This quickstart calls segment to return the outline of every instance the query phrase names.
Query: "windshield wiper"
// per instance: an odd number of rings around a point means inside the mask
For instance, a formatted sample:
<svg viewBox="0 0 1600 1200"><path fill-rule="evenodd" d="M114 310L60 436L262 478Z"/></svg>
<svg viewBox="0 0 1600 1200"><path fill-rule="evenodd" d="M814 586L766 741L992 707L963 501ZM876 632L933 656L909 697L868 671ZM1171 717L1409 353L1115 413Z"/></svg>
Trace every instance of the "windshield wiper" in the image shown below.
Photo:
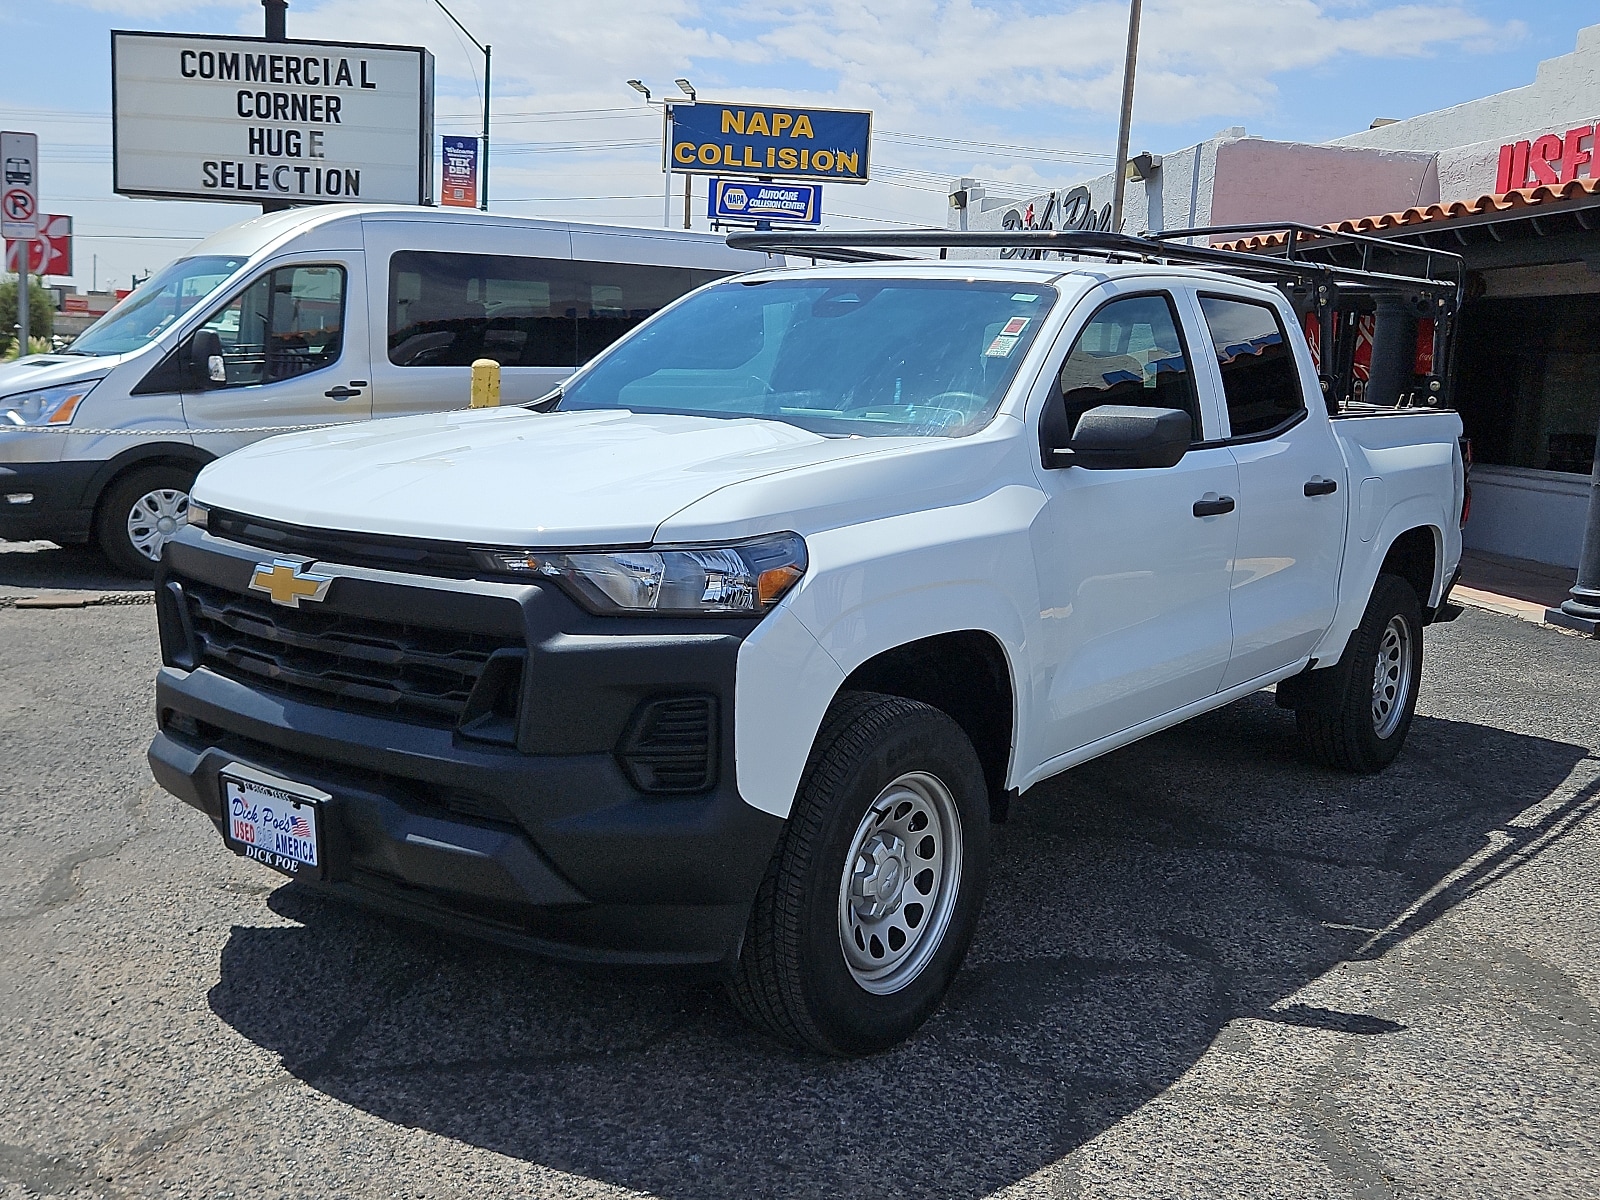
<svg viewBox="0 0 1600 1200"><path fill-rule="evenodd" d="M558 406L563 397L563 391L559 387L549 394L524 406L526 408L532 411L543 413L554 411Z"/></svg>

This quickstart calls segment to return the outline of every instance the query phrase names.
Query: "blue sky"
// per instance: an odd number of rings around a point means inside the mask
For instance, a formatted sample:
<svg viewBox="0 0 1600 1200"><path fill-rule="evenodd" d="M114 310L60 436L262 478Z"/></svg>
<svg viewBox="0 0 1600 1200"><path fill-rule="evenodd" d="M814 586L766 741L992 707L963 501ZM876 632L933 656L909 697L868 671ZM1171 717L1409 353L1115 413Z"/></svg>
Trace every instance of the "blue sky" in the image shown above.
<svg viewBox="0 0 1600 1200"><path fill-rule="evenodd" d="M493 207L522 215L655 224L661 220L660 120L623 82L637 76L661 92L686 75L705 97L874 109L874 182L865 188L831 187L824 205L835 224L943 223L948 179L968 174L1022 194L1101 173L1113 149L1126 16L1126 0L1057 0L1056 4L937 0L734 0L589 0L567 5L460 0L450 6L479 39L495 45ZM1265 137L1318 141L1365 128L1374 117L1406 117L1532 81L1537 61L1572 51L1578 28L1600 20L1595 0L1146 0L1133 147L1167 153L1235 124ZM109 29L259 34L262 18L258 0L198 3L187 0L0 0L0 31L8 62L0 77L0 125L40 133L42 208L75 216L78 285L88 287L96 254L101 285L163 264L205 233L253 214L251 207L122 199L110 193ZM476 133L480 59L427 0L290 0L289 36L423 44L436 55L438 133Z"/></svg>

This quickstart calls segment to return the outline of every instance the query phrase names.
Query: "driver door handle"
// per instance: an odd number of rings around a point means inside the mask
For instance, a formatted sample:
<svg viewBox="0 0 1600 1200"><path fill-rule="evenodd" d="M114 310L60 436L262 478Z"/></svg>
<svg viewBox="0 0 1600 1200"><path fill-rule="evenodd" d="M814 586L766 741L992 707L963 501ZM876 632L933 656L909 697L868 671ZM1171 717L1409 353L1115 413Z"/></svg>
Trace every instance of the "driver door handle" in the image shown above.
<svg viewBox="0 0 1600 1200"><path fill-rule="evenodd" d="M1304 495L1308 497L1322 496L1335 493L1338 488L1337 481L1316 476L1304 484Z"/></svg>
<svg viewBox="0 0 1600 1200"><path fill-rule="evenodd" d="M347 387L339 385L325 392L324 395L330 398L341 401L350 397L360 395L360 388Z"/></svg>
<svg viewBox="0 0 1600 1200"><path fill-rule="evenodd" d="M1225 514L1234 511L1236 506L1234 498L1227 496L1218 496L1212 493L1195 502L1193 506L1193 515L1198 518Z"/></svg>

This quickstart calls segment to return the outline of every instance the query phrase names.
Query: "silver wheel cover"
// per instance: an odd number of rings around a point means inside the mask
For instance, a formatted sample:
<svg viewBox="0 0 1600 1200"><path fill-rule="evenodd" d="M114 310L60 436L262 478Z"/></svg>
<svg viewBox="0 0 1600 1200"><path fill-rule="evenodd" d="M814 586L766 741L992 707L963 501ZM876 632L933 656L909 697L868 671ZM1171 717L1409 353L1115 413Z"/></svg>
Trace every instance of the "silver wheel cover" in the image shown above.
<svg viewBox="0 0 1600 1200"><path fill-rule="evenodd" d="M162 549L175 533L186 524L189 498L186 491L175 489L157 489L143 495L133 504L127 518L126 527L130 543L139 554L153 562L159 561Z"/></svg>
<svg viewBox="0 0 1600 1200"><path fill-rule="evenodd" d="M1405 617L1397 614L1390 619L1381 636L1375 663L1371 712L1374 731L1378 738L1386 739L1394 734L1406 712L1414 682L1413 676L1412 629Z"/></svg>
<svg viewBox="0 0 1600 1200"><path fill-rule="evenodd" d="M925 772L909 772L892 781L878 796L860 822L845 860L838 896L838 927L842 953L853 980L867 992L885 996L903 990L923 971L940 946L955 909L962 868L963 834L955 797L941 780Z"/></svg>

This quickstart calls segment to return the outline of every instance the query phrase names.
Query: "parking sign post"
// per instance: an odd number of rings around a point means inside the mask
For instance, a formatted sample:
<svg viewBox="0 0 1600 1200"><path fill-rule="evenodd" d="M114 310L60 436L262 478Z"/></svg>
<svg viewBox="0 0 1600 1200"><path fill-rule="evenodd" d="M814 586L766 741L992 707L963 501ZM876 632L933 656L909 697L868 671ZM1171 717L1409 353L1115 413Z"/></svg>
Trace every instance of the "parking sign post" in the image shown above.
<svg viewBox="0 0 1600 1200"><path fill-rule="evenodd" d="M21 240L25 248L19 265L17 306L18 320L18 358L27 353L29 336L28 281L29 276L26 246L30 245L38 233L37 138L33 133L0 132L0 237Z"/></svg>

